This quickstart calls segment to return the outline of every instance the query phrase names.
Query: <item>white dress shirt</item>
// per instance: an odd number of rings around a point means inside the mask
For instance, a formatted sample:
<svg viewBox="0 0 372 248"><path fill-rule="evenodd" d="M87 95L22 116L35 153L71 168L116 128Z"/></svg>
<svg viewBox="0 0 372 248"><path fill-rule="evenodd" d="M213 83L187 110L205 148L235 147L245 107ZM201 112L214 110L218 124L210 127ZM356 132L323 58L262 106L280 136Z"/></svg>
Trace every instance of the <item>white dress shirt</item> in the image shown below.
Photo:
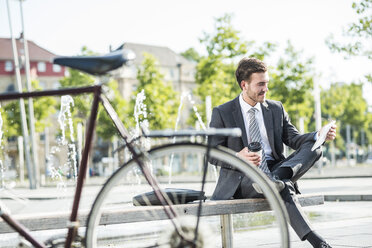
<svg viewBox="0 0 372 248"><path fill-rule="evenodd" d="M259 127L260 132L262 141L262 143L265 153L266 160L274 160L272 156L272 150L269 143L266 129L263 118L263 115L260 103L258 103L254 106L258 111L255 112L255 114L256 120ZM244 122L248 143L250 143L249 130L249 117L248 112L252 107L248 103L244 101L244 100L241 93L239 97L239 102L240 104Z"/></svg>

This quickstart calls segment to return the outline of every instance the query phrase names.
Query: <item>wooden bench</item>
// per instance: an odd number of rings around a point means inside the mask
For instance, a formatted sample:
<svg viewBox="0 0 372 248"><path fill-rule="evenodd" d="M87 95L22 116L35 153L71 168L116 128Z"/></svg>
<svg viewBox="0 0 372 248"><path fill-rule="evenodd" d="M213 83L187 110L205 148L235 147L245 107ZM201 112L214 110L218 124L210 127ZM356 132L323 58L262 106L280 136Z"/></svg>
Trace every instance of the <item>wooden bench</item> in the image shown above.
<svg viewBox="0 0 372 248"><path fill-rule="evenodd" d="M221 231L223 247L232 247L232 214L247 213L266 211L270 210L268 202L264 199L242 199L238 200L206 201L203 205L201 216L211 216L220 215L221 221ZM140 206L117 210L119 209L105 211L101 218L100 225L120 224L146 221L163 220L168 218L161 206ZM67 221L69 218L69 212L55 213L36 214L18 215L12 216L31 231L67 228ZM319 205L324 203L324 195L298 195L301 206L306 206ZM174 206L177 212L181 212L187 215L196 215L198 207L197 203L183 204ZM79 211L79 218L80 226L86 226L88 211ZM0 233L7 233L14 232L9 226L0 219Z"/></svg>

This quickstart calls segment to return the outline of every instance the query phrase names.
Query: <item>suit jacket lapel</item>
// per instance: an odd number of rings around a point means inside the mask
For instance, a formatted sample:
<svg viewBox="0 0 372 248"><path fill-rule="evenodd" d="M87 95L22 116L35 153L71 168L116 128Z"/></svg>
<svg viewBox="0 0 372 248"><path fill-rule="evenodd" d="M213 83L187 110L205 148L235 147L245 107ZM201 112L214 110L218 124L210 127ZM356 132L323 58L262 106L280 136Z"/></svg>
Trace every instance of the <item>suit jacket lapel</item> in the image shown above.
<svg viewBox="0 0 372 248"><path fill-rule="evenodd" d="M261 104L261 108L263 112L263 117L269 143L273 153L275 153L274 138L274 126L272 112L266 102L262 103Z"/></svg>
<svg viewBox="0 0 372 248"><path fill-rule="evenodd" d="M248 143L246 131L243 118L241 109L239 101L239 95L238 97L234 99L234 108L232 112L232 114L238 128L239 127L242 131L242 138L244 146L245 147L249 146L248 145Z"/></svg>

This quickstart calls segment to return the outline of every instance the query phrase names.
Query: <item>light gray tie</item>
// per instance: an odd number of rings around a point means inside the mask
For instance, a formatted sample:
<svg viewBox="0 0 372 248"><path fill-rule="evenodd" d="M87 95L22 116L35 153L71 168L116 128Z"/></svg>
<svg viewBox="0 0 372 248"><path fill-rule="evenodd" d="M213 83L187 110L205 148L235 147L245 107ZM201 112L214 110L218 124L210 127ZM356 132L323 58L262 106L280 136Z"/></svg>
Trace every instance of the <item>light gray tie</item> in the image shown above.
<svg viewBox="0 0 372 248"><path fill-rule="evenodd" d="M263 147L262 140L260 132L257 121L255 116L255 112L258 111L257 109L252 107L248 112L249 124L249 138L250 138L249 142L260 142L262 147L262 160L260 166L259 164L259 169L262 171L270 178L272 177L270 170L268 168Z"/></svg>

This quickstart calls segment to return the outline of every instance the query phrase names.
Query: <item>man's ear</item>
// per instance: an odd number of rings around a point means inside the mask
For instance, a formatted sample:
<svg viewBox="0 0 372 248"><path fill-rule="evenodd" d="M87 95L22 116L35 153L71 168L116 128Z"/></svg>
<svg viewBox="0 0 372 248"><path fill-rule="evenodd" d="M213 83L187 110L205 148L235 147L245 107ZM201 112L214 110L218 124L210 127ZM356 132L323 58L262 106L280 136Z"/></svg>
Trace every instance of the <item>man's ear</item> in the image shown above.
<svg viewBox="0 0 372 248"><path fill-rule="evenodd" d="M242 80L240 84L242 90L243 89L244 89L246 85L246 81Z"/></svg>
<svg viewBox="0 0 372 248"><path fill-rule="evenodd" d="M246 87L247 87L248 83L247 81L243 80L242 80L240 84L242 90L243 89Z"/></svg>

